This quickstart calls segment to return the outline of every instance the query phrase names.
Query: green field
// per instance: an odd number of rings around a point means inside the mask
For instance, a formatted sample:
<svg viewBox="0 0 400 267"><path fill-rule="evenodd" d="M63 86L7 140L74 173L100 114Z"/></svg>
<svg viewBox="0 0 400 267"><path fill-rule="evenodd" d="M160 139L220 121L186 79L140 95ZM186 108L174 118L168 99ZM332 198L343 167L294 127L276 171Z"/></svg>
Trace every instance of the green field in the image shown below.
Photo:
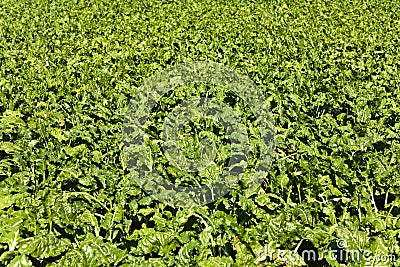
<svg viewBox="0 0 400 267"><path fill-rule="evenodd" d="M73 1L1 0L0 5L0 266L265 266L400 266L400 1L379 0L373 1L288 1L184 1L145 1L99 0ZM124 162L122 137L124 118L129 102L147 78L171 66L194 61L216 62L231 67L251 78L264 95L273 116L276 130L275 159L263 184L256 190L241 182L225 196L204 206L187 208L173 207L150 197L134 182ZM154 112L148 134L153 136L152 151L159 154L157 168L175 182L189 185L193 177L176 169L161 155L159 130L164 115L175 105L192 95L182 93L208 89L194 86L165 97ZM224 130L207 121L198 121L187 129L189 145L199 127L214 132L212 136L218 145L221 165L229 155L229 143L224 141ZM230 104L242 112L242 120L251 128L251 115L243 103L238 100ZM352 258L334 257L343 252L370 252L368 256ZM320 260L302 257L317 249ZM217 87L212 96L223 94ZM208 177L219 177L219 169ZM199 152L187 150L187 157ZM256 148L257 138L250 140Z"/></svg>

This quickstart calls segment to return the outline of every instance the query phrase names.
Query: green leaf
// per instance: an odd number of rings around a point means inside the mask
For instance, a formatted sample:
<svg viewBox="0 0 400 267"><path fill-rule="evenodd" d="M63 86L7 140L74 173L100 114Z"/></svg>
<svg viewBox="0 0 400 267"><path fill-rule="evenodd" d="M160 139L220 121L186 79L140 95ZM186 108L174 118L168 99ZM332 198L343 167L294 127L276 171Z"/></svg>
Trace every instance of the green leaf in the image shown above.
<svg viewBox="0 0 400 267"><path fill-rule="evenodd" d="M125 251L117 248L110 243L106 243L91 234L89 234L84 241L81 242L79 249L73 249L68 251L61 259L57 261L57 265L49 265L52 266L87 266L94 267L104 265L116 264L121 261L127 256Z"/></svg>
<svg viewBox="0 0 400 267"><path fill-rule="evenodd" d="M11 142L0 142L0 150L2 150L9 154L22 150L22 148L15 144Z"/></svg>
<svg viewBox="0 0 400 267"><path fill-rule="evenodd" d="M26 267L33 266L32 263L26 255L17 255L13 260L12 259L8 265L10 267Z"/></svg>
<svg viewBox="0 0 400 267"><path fill-rule="evenodd" d="M29 255L36 258L42 259L46 259L46 258L58 256L65 251L70 248L71 244L70 240L63 238L59 239L53 234L49 234L47 235L37 236L25 239L20 242L18 246L18 252Z"/></svg>
<svg viewBox="0 0 400 267"><path fill-rule="evenodd" d="M0 194L0 210L1 210L10 206L14 204L15 200L15 199L14 195L10 194Z"/></svg>

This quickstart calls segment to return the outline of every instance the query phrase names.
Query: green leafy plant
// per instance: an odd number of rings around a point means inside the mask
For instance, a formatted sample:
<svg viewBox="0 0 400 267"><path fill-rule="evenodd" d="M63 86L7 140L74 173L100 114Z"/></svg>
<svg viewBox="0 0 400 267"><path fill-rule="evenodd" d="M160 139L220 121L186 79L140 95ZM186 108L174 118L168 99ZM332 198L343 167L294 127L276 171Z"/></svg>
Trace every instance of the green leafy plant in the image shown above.
<svg viewBox="0 0 400 267"><path fill-rule="evenodd" d="M349 250L370 251L374 255L395 255L395 262L376 261L375 265L399 266L400 218L400 142L400 110L399 1L393 1L229 1L51 1L5 1L0 4L0 265L9 266L297 266L306 264L317 266L365 266L367 259L341 261L325 258L317 262L308 262L299 257L289 258L289 251L325 250L333 247L337 239L346 240ZM256 191L248 189L246 183L239 183L228 195L203 207L189 208L174 208L154 200L133 183L122 158L122 127L127 105L147 77L169 66L192 61L218 62L236 69L252 79L265 96L274 116L276 130L276 159L264 184ZM229 153L223 130L218 124L199 120L185 128L188 143L193 144L200 126L217 143L222 162ZM177 90L158 104L160 108L154 111L149 131L157 132L162 125L161 119L181 100L200 93L204 89L194 86L189 90ZM253 149L257 151L257 130L251 127L251 115L239 99L225 99L228 93L217 87L213 94L239 110L252 139ZM160 156L156 166L182 184L190 184L194 177L178 171ZM285 257L267 257L263 254L267 249L283 250ZM160 150L156 133L151 148L155 154ZM257 152L250 163L255 164Z"/></svg>

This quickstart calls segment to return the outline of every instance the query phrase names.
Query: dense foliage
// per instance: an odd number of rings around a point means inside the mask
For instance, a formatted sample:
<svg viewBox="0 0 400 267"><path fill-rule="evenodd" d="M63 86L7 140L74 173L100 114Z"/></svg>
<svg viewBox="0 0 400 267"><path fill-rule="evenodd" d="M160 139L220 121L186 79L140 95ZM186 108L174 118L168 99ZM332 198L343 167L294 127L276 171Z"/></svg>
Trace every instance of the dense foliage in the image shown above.
<svg viewBox="0 0 400 267"><path fill-rule="evenodd" d="M375 255L400 255L400 50L400 2L387 0L361 1L236 1L157 1L153 0L135 1L73 1L3 0L0 5L0 263L6 266L270 266L305 263L300 257L291 263L285 257L265 258L262 252L272 248L284 251L314 249L322 250L337 246L337 239L346 240L349 249L369 250ZM206 206L194 208L174 208L154 200L133 183L126 169L122 155L122 125L128 102L147 77L169 66L190 61L208 61L226 64L249 76L263 92L271 107L276 127L276 159L264 184L256 191L246 189L246 185L240 184L226 196ZM365 265L367 260L340 262L327 257L321 261L308 263L315 266ZM204 121L204 129L219 128ZM220 149L226 149L221 129ZM400 266L398 262L381 264ZM164 158L157 165L161 170Z"/></svg>

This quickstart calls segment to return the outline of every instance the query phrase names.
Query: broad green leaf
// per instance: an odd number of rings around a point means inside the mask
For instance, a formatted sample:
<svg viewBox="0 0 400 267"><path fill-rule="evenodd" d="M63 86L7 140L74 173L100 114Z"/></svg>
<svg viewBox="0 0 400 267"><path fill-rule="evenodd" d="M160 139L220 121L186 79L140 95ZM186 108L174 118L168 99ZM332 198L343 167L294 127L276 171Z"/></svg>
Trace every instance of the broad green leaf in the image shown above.
<svg viewBox="0 0 400 267"><path fill-rule="evenodd" d="M50 257L54 257L59 255L71 247L71 242L65 238L61 238L61 239L57 237L53 234L49 234L47 235L37 236L24 239L18 245L18 252L29 255L33 257L41 259L45 259Z"/></svg>
<svg viewBox="0 0 400 267"><path fill-rule="evenodd" d="M25 255L18 255L12 260L10 262L7 266L14 267L28 267L33 266L31 260Z"/></svg>

